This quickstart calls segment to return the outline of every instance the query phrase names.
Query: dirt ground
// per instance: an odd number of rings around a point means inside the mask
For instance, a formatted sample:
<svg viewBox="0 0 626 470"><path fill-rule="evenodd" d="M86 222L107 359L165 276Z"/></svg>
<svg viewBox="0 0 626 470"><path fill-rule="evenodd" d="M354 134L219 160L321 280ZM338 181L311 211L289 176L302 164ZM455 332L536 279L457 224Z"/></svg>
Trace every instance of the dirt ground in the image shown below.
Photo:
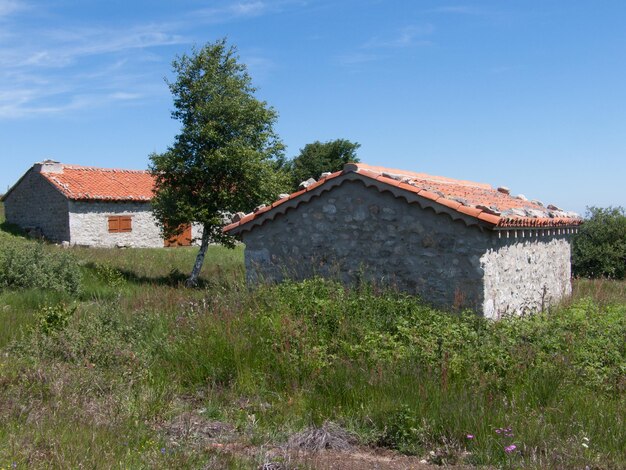
<svg viewBox="0 0 626 470"><path fill-rule="evenodd" d="M408 456L386 449L368 447L357 444L348 433L332 423L320 429L311 430L295 436L282 446L256 446L246 443L231 425L207 419L197 413L187 412L162 425L160 429L174 447L179 446L207 450L218 455L238 457L259 463L258 468L264 470L312 469L327 470L364 470L369 469L384 470L433 469L439 467L428 461L430 457ZM457 470L473 468L469 466L454 465Z"/></svg>

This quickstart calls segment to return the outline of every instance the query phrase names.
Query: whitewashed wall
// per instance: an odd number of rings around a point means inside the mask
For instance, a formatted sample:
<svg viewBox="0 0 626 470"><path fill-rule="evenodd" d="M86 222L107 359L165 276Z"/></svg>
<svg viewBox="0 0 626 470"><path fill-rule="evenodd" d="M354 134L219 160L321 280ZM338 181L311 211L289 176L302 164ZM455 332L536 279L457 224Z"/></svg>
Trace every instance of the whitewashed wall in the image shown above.
<svg viewBox="0 0 626 470"><path fill-rule="evenodd" d="M539 311L557 303L571 294L571 254L569 241L563 236L541 236L541 237L523 240L519 239L504 241L496 247L489 250L481 257L481 264L484 270L484 299L483 312L486 317L496 319L505 314L519 314Z"/></svg>
<svg viewBox="0 0 626 470"><path fill-rule="evenodd" d="M70 243L78 245L106 247L164 247L164 242L148 202L85 202L69 201L69 225L71 237ZM112 215L126 215L132 218L132 231L124 233L108 233L108 218Z"/></svg>

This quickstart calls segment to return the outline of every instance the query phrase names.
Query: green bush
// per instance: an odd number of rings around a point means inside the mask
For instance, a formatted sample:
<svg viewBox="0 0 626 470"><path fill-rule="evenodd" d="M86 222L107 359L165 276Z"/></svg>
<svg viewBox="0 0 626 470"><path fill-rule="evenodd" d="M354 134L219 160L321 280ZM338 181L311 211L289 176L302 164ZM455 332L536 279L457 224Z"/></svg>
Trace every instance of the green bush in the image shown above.
<svg viewBox="0 0 626 470"><path fill-rule="evenodd" d="M550 376L562 366L565 381L596 390L621 391L625 390L626 352L623 341L626 328L626 313L623 306L608 306L602 309L591 302L579 302L570 307L531 316L511 317L494 323L470 313L455 315L435 310L404 294L392 292L374 293L366 289L348 290L336 283L318 278L298 283L288 282L278 286L262 289L230 306L223 306L221 311L194 312L176 331L176 340L167 347L163 359L187 384L216 383L227 385L254 377L260 387L264 381L279 389L328 380L332 382L332 371L344 363L367 370L390 369L409 362L446 382L459 381L500 392L511 391L531 373Z"/></svg>
<svg viewBox="0 0 626 470"><path fill-rule="evenodd" d="M42 307L39 312L37 325L22 341L13 343L11 347L13 352L25 357L36 358L43 360L57 360L72 364L105 367L116 369L121 373L128 368L137 369L140 357L145 357L145 349L159 348L159 333L153 337L152 332L159 326L158 318L150 317L141 313L136 313L130 321L125 318L113 302L96 309L83 309L76 306L69 307L64 304Z"/></svg>
<svg viewBox="0 0 626 470"><path fill-rule="evenodd" d="M614 279L624 279L626 275L626 214L623 207L615 207L602 208L590 207L588 212L586 220L573 240L572 266L574 275L583 277L596 278L604 277Z"/></svg>
<svg viewBox="0 0 626 470"><path fill-rule="evenodd" d="M0 288L33 288L46 289L76 294L80 291L81 283L81 273L77 260L68 252L47 249L43 243L27 243L8 240L0 244Z"/></svg>
<svg viewBox="0 0 626 470"><path fill-rule="evenodd" d="M40 332L41 332L47 335L56 332L63 330L67 325L78 307L69 307L64 304L60 303L59 304L50 306L43 306L38 313L37 317L37 321Z"/></svg>

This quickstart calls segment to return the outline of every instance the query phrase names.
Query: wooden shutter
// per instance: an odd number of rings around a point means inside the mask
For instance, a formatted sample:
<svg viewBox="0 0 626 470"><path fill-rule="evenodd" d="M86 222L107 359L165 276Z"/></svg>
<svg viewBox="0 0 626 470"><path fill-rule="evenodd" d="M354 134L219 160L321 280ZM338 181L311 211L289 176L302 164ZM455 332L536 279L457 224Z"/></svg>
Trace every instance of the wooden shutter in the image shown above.
<svg viewBox="0 0 626 470"><path fill-rule="evenodd" d="M120 228L120 218L117 216L109 216L108 219L108 231L111 233L118 233Z"/></svg>
<svg viewBox="0 0 626 470"><path fill-rule="evenodd" d="M131 232L132 230L132 220L130 216L120 216L119 219L119 232Z"/></svg>
<svg viewBox="0 0 626 470"><path fill-rule="evenodd" d="M115 233L132 232L132 216L108 216L108 229L109 233Z"/></svg>

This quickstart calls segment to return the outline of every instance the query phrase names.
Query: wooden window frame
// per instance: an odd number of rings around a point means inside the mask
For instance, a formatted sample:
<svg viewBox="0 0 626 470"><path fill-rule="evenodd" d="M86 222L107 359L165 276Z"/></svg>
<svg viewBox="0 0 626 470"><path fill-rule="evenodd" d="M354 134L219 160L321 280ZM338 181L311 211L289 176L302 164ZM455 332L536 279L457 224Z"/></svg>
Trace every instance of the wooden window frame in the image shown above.
<svg viewBox="0 0 626 470"><path fill-rule="evenodd" d="M132 216L126 215L108 215L108 233L128 233L132 232Z"/></svg>

